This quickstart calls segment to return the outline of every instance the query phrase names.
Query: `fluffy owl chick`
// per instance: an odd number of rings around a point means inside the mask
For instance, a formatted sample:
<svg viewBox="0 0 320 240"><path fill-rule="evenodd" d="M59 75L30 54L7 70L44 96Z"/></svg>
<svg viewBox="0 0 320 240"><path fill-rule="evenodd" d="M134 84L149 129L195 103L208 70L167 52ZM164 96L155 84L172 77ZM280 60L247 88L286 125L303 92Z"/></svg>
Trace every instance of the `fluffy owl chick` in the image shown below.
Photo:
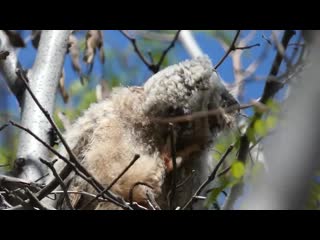
<svg viewBox="0 0 320 240"><path fill-rule="evenodd" d="M166 174L172 170L170 144L169 140L170 132L168 124L157 120L165 118L178 116L237 104L236 100L229 94L219 79L212 66L211 62L207 56L203 56L167 67L150 78L143 87L123 87L115 88L109 98L99 103L92 104L90 108L66 131L65 138L75 154L81 162L96 179L106 187L117 177L130 162L137 153L141 156L135 163L119 180L110 190L128 200L130 191L138 181L148 185L137 185L133 191L133 201L145 205L147 198L147 191L152 192L155 198L161 194L161 190ZM215 135L221 130L231 125L234 118L233 114L228 114L222 111L217 115L209 117L205 117L175 124L177 160L184 162L188 160L189 155L206 150L210 145ZM89 184L77 176L70 176L67 181L70 190L96 193ZM70 195L74 207L80 209L87 205L89 198L83 195ZM112 203L95 202L85 209L117 209ZM59 162L58 169L62 168L64 164ZM60 152L67 155L62 146Z"/></svg>

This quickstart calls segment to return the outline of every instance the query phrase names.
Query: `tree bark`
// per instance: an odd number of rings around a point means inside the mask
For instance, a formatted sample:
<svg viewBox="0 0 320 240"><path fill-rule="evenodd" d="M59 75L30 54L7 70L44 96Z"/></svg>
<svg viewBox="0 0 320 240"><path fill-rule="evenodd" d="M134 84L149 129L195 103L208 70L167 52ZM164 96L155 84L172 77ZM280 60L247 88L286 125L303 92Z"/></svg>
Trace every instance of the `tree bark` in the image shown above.
<svg viewBox="0 0 320 240"><path fill-rule="evenodd" d="M54 108L57 85L60 78L66 52L68 39L71 32L71 30L44 30L42 33L36 58L32 69L28 72L29 86L42 106L52 115ZM27 133L22 131L20 134L19 143L17 154L18 164L16 164L17 177L26 179L33 181L43 176L46 172L44 166L39 162L39 156L47 160L49 153L47 149L31 136ZM24 105L22 111L22 117L21 121L23 126L29 129L46 142L49 140L49 135L50 125L44 115L40 110L31 97L27 92L24 97Z"/></svg>

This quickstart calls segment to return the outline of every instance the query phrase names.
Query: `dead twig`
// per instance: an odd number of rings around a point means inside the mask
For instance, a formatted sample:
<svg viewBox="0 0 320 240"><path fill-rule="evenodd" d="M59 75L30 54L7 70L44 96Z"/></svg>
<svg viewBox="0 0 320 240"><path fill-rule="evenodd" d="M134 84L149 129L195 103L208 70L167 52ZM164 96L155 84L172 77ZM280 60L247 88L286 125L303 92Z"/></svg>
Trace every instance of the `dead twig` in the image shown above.
<svg viewBox="0 0 320 240"><path fill-rule="evenodd" d="M67 193L67 188L65 184L60 176L57 172L54 167L54 164L57 160L50 162L41 158L40 157L40 161L48 167L52 172L54 176L59 182L60 185L62 189L65 193L66 202L69 209L74 210L73 206L72 206L70 198L68 194Z"/></svg>

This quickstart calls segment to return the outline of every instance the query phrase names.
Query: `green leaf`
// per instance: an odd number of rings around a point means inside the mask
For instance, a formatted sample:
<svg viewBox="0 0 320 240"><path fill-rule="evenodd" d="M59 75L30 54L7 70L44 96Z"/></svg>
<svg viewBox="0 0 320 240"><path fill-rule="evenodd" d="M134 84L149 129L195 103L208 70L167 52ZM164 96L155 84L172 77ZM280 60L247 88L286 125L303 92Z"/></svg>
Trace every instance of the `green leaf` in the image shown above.
<svg viewBox="0 0 320 240"><path fill-rule="evenodd" d="M243 163L239 161L236 161L236 162L232 164L231 168L231 172L234 177L236 178L240 178L244 175L245 171L245 168Z"/></svg>
<svg viewBox="0 0 320 240"><path fill-rule="evenodd" d="M208 208L215 202L216 202L219 195L228 185L228 183L229 182L225 181L218 187L213 189L209 194L206 200L205 206Z"/></svg>
<svg viewBox="0 0 320 240"><path fill-rule="evenodd" d="M256 133L260 136L262 137L266 135L268 131L267 132L267 127L264 121L260 119L259 119L255 121L254 125L254 129L255 133Z"/></svg>
<svg viewBox="0 0 320 240"><path fill-rule="evenodd" d="M273 115L271 115L267 117L265 121L266 125L269 130L275 128L275 127L277 123L277 118Z"/></svg>
<svg viewBox="0 0 320 240"><path fill-rule="evenodd" d="M257 140L256 139L254 130L251 128L249 130L248 128L247 135L247 136L250 142L254 144L255 144Z"/></svg>
<svg viewBox="0 0 320 240"><path fill-rule="evenodd" d="M270 109L272 113L279 113L280 111L280 107L279 103L274 100L270 99L269 99L266 104Z"/></svg>

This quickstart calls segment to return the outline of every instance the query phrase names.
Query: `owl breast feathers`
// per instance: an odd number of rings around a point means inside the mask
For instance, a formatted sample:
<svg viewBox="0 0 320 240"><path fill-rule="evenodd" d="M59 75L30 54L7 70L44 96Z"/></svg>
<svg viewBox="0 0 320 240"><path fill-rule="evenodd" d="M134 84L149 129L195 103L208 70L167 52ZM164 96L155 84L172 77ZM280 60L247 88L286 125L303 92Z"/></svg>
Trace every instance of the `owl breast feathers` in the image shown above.
<svg viewBox="0 0 320 240"><path fill-rule="evenodd" d="M152 192L155 198L161 194L161 190L166 174L172 170L170 142L170 129L167 123L155 120L200 112L236 104L236 100L228 93L212 66L211 62L207 56L189 60L167 67L153 76L141 87L116 87L109 98L94 104L66 130L65 138L76 156L93 176L106 187L129 165L135 154L139 154L140 158L132 166L117 182L110 190L121 196L128 202L131 188L139 181L148 185L137 185L133 191L133 201L145 206L147 191ZM175 123L177 160L180 165L192 154L208 149L214 138L219 131L232 125L234 118L233 113L228 114L222 111L215 115L194 119L190 121ZM95 202L86 207L90 197L78 194L69 194L73 205L76 209L116 209L116 205L106 202ZM88 183L77 176L72 175L67 179L69 190L84 191L97 194ZM64 162L56 164L58 169L62 169ZM60 152L67 155L63 147L60 147Z"/></svg>

